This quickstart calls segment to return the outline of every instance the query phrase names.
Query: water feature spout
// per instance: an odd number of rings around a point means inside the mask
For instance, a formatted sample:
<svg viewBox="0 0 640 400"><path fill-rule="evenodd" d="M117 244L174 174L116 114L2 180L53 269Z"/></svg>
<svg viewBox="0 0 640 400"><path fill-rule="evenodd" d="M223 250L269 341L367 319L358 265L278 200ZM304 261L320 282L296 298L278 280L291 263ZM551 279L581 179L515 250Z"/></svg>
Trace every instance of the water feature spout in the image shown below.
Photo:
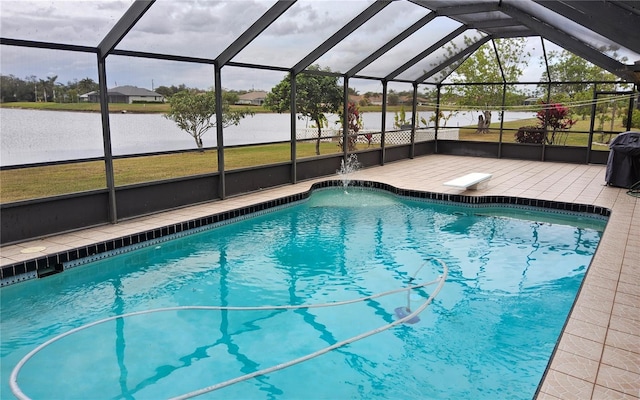
<svg viewBox="0 0 640 400"><path fill-rule="evenodd" d="M348 187L351 181L351 174L355 172L360 169L361 165L358 160L356 154L351 154L346 160L346 163L344 159L341 162L341 168L337 172L337 173L341 180L345 189Z"/></svg>

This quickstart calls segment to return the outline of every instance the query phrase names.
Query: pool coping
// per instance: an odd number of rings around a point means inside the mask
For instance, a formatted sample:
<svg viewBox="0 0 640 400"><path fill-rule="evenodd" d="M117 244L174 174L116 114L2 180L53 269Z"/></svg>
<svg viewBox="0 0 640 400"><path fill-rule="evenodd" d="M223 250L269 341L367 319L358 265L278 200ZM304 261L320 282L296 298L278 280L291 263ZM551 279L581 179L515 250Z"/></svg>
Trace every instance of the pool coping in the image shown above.
<svg viewBox="0 0 640 400"><path fill-rule="evenodd" d="M216 227L265 212L292 205L308 198L313 191L325 188L344 187L343 180L325 180L315 183L306 191L193 219L103 241L3 266L0 270L0 288L33 279L42 278L59 273L74 267L176 238ZM594 205L511 196L488 195L474 196L407 189L403 189L389 184L367 180L351 180L348 186L381 190L407 198L457 204L468 206L525 206L550 211L587 215L591 217L608 217L612 214L609 208Z"/></svg>

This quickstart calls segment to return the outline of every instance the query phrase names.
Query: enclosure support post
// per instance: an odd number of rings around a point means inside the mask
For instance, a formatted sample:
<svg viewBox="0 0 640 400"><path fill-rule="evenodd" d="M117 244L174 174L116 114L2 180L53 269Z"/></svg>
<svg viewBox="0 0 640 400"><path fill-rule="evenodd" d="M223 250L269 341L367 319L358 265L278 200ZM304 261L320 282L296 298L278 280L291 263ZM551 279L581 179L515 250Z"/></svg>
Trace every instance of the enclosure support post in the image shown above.
<svg viewBox="0 0 640 400"><path fill-rule="evenodd" d="M547 54L543 38L541 36L541 43L545 64L545 70L547 77L548 82L547 89L547 94L546 103L549 104L551 96L551 77L548 60ZM547 136L546 126L544 126L544 136L542 140L541 149L541 161L544 161L545 156L546 144L546 134Z"/></svg>
<svg viewBox="0 0 640 400"><path fill-rule="evenodd" d="M504 69L500 57L500 52L498 51L495 39L492 39L492 43L495 55L497 60L501 75L503 83L503 88L501 108L500 125L499 134L498 151L497 158L501 158L502 141L503 135L504 119L504 115L506 95L506 78L504 73Z"/></svg>
<svg viewBox="0 0 640 400"><path fill-rule="evenodd" d="M343 84L343 104L342 127L343 127L342 132L343 154L344 165L346 165L348 157L349 149L349 135L348 116L349 118L348 111L349 94L348 87L348 78L345 74Z"/></svg>
<svg viewBox="0 0 640 400"><path fill-rule="evenodd" d="M543 126L544 131L544 135L542 143L541 152L541 161L545 161L546 150L547 140L547 126ZM546 106L547 108L551 100L551 82L550 79L547 85L547 91Z"/></svg>
<svg viewBox="0 0 640 400"><path fill-rule="evenodd" d="M506 83L503 83L502 103L501 116L499 135L498 150L498 154L497 156L500 160L501 156L501 152L503 140L504 117L505 108L506 94Z"/></svg>
<svg viewBox="0 0 640 400"><path fill-rule="evenodd" d="M382 151L381 158L381 165L385 164L385 134L387 101L387 80L382 80L383 91L382 92L382 108L381 131L381 153Z"/></svg>
<svg viewBox="0 0 640 400"><path fill-rule="evenodd" d="M438 134L440 115L440 108L441 92L441 88L442 86L440 82L437 86L436 108L435 111L435 121L434 134L435 148L434 150L435 154L438 154Z"/></svg>
<svg viewBox="0 0 640 400"><path fill-rule="evenodd" d="M591 111L591 118L589 132L589 136L587 148L586 164L589 164L590 160L590 151L592 144L593 140L596 112L598 94L597 91L597 85L598 84L594 83L593 96Z"/></svg>
<svg viewBox="0 0 640 400"><path fill-rule="evenodd" d="M217 62L214 65L214 87L216 102L216 107L215 111L216 115L217 160L219 177L219 193L220 199L226 199L226 191L224 153L223 124L222 95L221 72L221 68Z"/></svg>
<svg viewBox="0 0 640 400"><path fill-rule="evenodd" d="M413 82L413 96L412 109L412 113L411 126L412 124L411 133L411 142L410 159L413 159L415 156L415 144L416 124L417 120L416 116L417 112L417 92L418 94L417 86L418 86L417 82Z"/></svg>
<svg viewBox="0 0 640 400"><path fill-rule="evenodd" d="M291 89L290 96L290 121L291 129L290 133L291 143L290 147L291 155L292 166L291 173L291 180L292 184L297 184L297 162L296 158L297 148L296 123L296 77L292 69L290 72L290 85Z"/></svg>
<svg viewBox="0 0 640 400"><path fill-rule="evenodd" d="M113 163L112 148L110 130L108 102L108 94L106 72L106 58L98 53L98 76L99 92L101 115L105 169L106 182L108 193L108 216L109 222L113 224L117 223L117 208L115 192L115 184Z"/></svg>
<svg viewBox="0 0 640 400"><path fill-rule="evenodd" d="M626 128L625 126L626 131L630 131L632 126L631 126L633 114L634 100L635 95L636 95L633 90L629 92L630 94L628 110ZM638 100L640 103L640 98Z"/></svg>

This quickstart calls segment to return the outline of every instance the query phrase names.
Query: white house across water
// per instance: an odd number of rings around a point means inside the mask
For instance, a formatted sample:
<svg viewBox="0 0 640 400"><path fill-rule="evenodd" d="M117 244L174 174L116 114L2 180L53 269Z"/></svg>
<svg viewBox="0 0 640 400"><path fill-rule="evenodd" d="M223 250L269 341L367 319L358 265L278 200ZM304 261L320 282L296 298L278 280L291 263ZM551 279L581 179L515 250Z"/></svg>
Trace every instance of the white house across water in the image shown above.
<svg viewBox="0 0 640 400"><path fill-rule="evenodd" d="M153 91L143 88L139 88L135 86L125 85L127 86L118 86L108 90L108 99L109 103L124 103L131 104L137 102L153 102L164 103L164 96ZM80 100L86 102L99 103L99 94L96 90L80 96Z"/></svg>

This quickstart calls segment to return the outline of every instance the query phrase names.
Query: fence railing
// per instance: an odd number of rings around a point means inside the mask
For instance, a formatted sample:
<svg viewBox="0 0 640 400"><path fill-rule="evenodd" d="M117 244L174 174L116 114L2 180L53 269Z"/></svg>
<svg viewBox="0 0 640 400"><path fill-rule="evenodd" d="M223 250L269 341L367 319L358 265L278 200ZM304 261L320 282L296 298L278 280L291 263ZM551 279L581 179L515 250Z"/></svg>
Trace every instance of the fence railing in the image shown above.
<svg viewBox="0 0 640 400"><path fill-rule="evenodd" d="M385 132L385 144L392 145L411 144L411 129L399 129ZM371 145L374 144L380 145L382 140L382 133L378 130L359 130L354 143ZM415 132L415 141L420 142L435 141L435 128L418 128ZM342 133L342 129L324 128L322 131L321 141L327 142L332 141L341 142ZM318 132L316 128L300 128L296 130L296 140L311 140L317 138ZM459 128L440 128L438 131L438 138L442 140L459 140Z"/></svg>

